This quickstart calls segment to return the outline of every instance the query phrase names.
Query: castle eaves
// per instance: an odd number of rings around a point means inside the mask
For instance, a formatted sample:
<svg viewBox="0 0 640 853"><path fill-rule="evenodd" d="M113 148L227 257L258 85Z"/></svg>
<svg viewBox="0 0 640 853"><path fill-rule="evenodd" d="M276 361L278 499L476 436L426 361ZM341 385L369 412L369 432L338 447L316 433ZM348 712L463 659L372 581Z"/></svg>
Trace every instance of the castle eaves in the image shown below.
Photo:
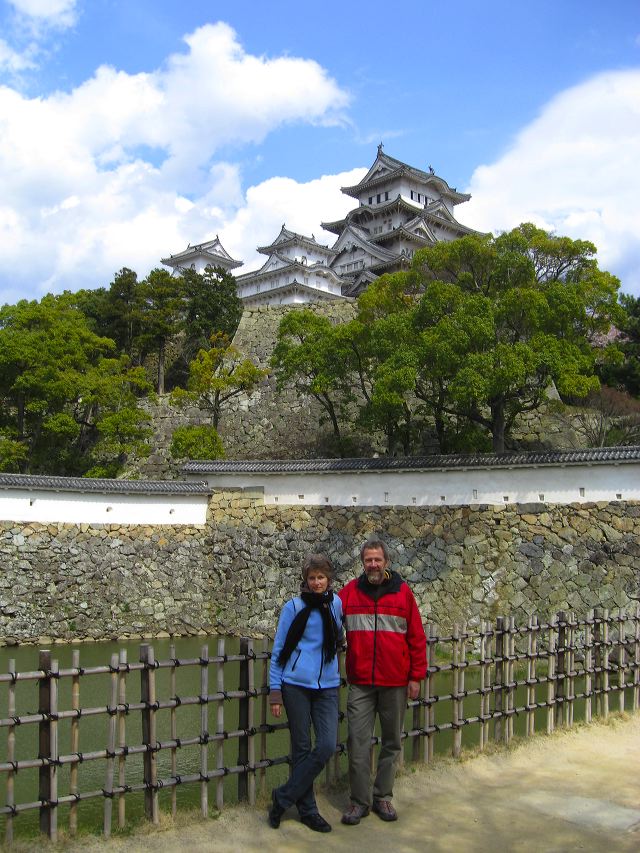
<svg viewBox="0 0 640 853"><path fill-rule="evenodd" d="M179 481L159 481L100 479L38 475L6 474L0 474L0 489L31 491L36 490L100 494L135 494L158 495L207 495L212 491L206 483Z"/></svg>
<svg viewBox="0 0 640 853"><path fill-rule="evenodd" d="M186 463L182 468L183 474L214 474L254 473L267 474L294 473L335 473L359 471L365 472L438 470L528 467L615 464L640 463L640 446L628 446L577 450L529 452L498 454L466 454L436 455L424 457L392 457L337 459L273 460L234 460L194 461Z"/></svg>

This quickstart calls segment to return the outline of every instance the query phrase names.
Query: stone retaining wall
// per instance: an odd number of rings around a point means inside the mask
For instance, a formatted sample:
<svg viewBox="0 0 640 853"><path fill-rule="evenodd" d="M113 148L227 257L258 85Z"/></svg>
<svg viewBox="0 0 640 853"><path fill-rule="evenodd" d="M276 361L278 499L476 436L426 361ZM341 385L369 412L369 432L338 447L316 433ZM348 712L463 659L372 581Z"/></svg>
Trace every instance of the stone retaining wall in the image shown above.
<svg viewBox="0 0 640 853"><path fill-rule="evenodd" d="M206 527L0 524L3 571L0 577L0 637L6 642L53 639L136 637L142 634L214 632L259 634L272 632L283 601L298 589L300 563L309 551L326 551L335 562L340 585L357 572L360 542L372 534L384 536L393 550L395 566L412 585L424 617L446 627L456 622L490 619L509 613L521 621L534 611L544 617L564 608L583 615L590 607L630 607L640 600L640 502L559 506L517 505L474 507L378 507L366 508L265 506L245 494L225 491L213 495Z"/></svg>

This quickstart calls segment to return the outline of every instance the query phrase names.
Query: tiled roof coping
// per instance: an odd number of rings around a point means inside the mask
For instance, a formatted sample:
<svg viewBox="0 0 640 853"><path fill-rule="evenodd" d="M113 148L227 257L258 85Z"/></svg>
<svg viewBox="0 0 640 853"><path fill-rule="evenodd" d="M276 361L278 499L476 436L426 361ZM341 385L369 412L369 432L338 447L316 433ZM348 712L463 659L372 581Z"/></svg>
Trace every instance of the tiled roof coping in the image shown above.
<svg viewBox="0 0 640 853"><path fill-rule="evenodd" d="M181 468L183 474L231 474L252 473L269 474L292 473L326 473L434 470L453 470L524 467L617 464L640 462L640 446L630 446L575 450L530 452L495 454L465 454L437 455L422 457L391 457L336 459L274 460L195 460L187 463Z"/></svg>
<svg viewBox="0 0 640 853"><path fill-rule="evenodd" d="M208 495L211 491L210 487L204 482L128 480L68 477L57 476L8 474L0 474L0 489L39 490L62 492L75 492L101 494L137 494L178 496L183 495Z"/></svg>

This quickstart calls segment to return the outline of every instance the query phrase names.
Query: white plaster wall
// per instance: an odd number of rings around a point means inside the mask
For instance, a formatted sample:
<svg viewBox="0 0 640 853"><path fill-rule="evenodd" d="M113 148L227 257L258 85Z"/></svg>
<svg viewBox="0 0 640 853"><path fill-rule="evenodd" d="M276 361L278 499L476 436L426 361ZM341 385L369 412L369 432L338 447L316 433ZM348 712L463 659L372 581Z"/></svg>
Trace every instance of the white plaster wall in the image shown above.
<svg viewBox="0 0 640 853"><path fill-rule="evenodd" d="M354 472L319 474L210 474L193 476L193 480L205 477L211 487L234 487L264 489L264 504L363 506L385 505L458 505L524 503L572 503L619 500L640 500L640 464L629 463L624 465L580 466L411 472Z"/></svg>
<svg viewBox="0 0 640 853"><path fill-rule="evenodd" d="M144 495L107 495L11 489L0 492L0 519L7 521L30 521L48 523L94 524L98 523L130 525L142 524L205 525L208 502L208 495L168 496Z"/></svg>

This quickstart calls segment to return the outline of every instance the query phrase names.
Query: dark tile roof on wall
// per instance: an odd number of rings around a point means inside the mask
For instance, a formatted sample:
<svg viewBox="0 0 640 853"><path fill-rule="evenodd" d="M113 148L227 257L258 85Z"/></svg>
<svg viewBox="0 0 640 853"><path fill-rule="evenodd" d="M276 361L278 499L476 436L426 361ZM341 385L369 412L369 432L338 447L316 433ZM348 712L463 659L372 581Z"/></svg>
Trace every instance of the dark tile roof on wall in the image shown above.
<svg viewBox="0 0 640 853"><path fill-rule="evenodd" d="M619 464L640 462L640 446L573 450L509 453L501 454L466 454L436 455L424 457L392 457L337 459L274 460L237 460L191 461L182 466L183 474L232 474L249 473L253 474L366 472L464 469L479 468L496 468L612 464Z"/></svg>
<svg viewBox="0 0 640 853"><path fill-rule="evenodd" d="M31 490L41 490L63 492L75 492L105 494L137 494L178 496L183 495L208 495L212 489L205 483L178 481L155 481L133 480L99 479L38 475L0 474L0 489Z"/></svg>

